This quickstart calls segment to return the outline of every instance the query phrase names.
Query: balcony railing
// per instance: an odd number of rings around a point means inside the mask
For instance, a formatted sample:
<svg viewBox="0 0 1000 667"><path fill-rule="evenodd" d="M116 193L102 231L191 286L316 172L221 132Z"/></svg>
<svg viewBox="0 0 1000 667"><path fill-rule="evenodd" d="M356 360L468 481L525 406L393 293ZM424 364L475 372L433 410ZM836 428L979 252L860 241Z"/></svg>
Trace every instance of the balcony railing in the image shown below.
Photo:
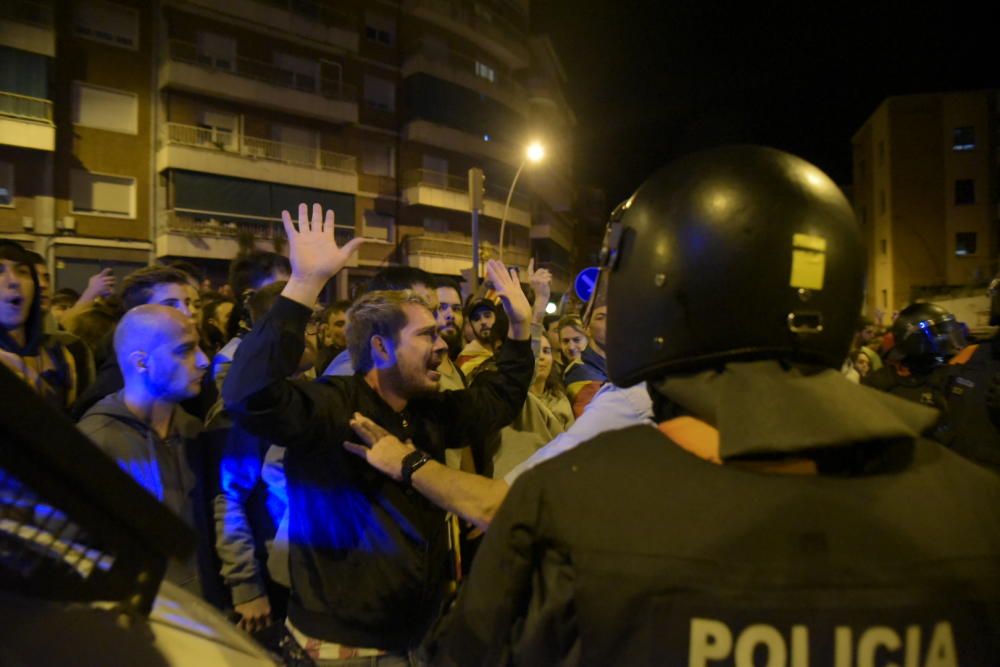
<svg viewBox="0 0 1000 667"><path fill-rule="evenodd" d="M260 217L221 212L186 209L173 209L164 212L161 231L165 231L192 236L223 238L235 238L244 234L251 234L255 239L268 240L284 238L285 234L280 218ZM356 235L353 225L335 225L334 233L338 243L345 243Z"/></svg>
<svg viewBox="0 0 1000 667"><path fill-rule="evenodd" d="M472 258L472 242L468 237L429 233L405 237L404 245L407 255L425 255L441 257L451 259L468 259L470 267ZM530 257L530 250L507 244L504 250L505 262L510 265L526 266ZM488 242L480 242L480 261L484 262L491 258L497 258L499 254L496 245Z"/></svg>
<svg viewBox="0 0 1000 667"><path fill-rule="evenodd" d="M166 126L166 143L189 146L228 153L254 159L264 159L299 166L325 170L352 173L356 172L356 157L325 150L242 135L238 133L222 129L201 127L169 122Z"/></svg>
<svg viewBox="0 0 1000 667"><path fill-rule="evenodd" d="M9 116L52 124L52 104L50 100L21 95L0 90L0 115Z"/></svg>
<svg viewBox="0 0 1000 667"><path fill-rule="evenodd" d="M403 177L403 187L428 187L458 193L468 194L468 176L458 176L446 173L423 169L415 169L405 173ZM487 185L486 193L489 198L502 203L506 201L508 191L507 187L492 185ZM529 199L523 193L515 192L511 200L511 207L526 210L530 209Z"/></svg>
<svg viewBox="0 0 1000 667"><path fill-rule="evenodd" d="M29 0L4 0L0 5L0 18L11 20L22 23L44 27L53 27L53 12L51 4Z"/></svg>
<svg viewBox="0 0 1000 667"><path fill-rule="evenodd" d="M494 12L488 12L489 18L483 15L478 14L475 4L466 0L411 0L410 4L416 8L425 8L456 22L461 23L488 38L508 44L512 43L522 46L525 38L524 32Z"/></svg>
<svg viewBox="0 0 1000 667"><path fill-rule="evenodd" d="M462 74L478 77L484 86L494 86L504 93L521 97L526 95L525 89L514 79L506 68L497 67L487 63L482 63L476 59L459 53L451 49L442 49L425 40L417 40L407 52L407 58L421 57L436 65L448 68L456 74ZM494 75L492 80L480 75L477 71L477 65L487 65Z"/></svg>
<svg viewBox="0 0 1000 667"><path fill-rule="evenodd" d="M287 11L302 17L318 21L326 25L354 31L356 28L349 14L334 9L323 3L312 0L254 0L258 3Z"/></svg>
<svg viewBox="0 0 1000 667"><path fill-rule="evenodd" d="M169 45L170 58L176 61L199 66L280 87L316 94L328 99L351 102L357 101L356 87L338 80L327 79L288 70L268 62L237 56L230 60L202 53L196 44L177 40L170 40Z"/></svg>

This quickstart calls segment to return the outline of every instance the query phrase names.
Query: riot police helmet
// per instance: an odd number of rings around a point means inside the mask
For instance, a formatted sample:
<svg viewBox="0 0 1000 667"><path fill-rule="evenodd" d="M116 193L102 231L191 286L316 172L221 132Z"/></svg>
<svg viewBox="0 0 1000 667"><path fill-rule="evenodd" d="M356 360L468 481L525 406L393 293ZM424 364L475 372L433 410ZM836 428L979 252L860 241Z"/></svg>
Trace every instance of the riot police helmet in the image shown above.
<svg viewBox="0 0 1000 667"><path fill-rule="evenodd" d="M963 329L952 313L940 305L928 302L917 302L909 305L900 312L892 326L892 330L896 354L907 360L913 360L923 358L939 358L944 359L954 356L966 345Z"/></svg>
<svg viewBox="0 0 1000 667"><path fill-rule="evenodd" d="M861 309L866 261L862 238L850 205L834 182L817 167L791 154L765 147L731 146L696 153L672 162L652 175L612 216L600 261L609 275L607 344L609 376L621 387L670 374L718 367L734 360L778 359L839 369L845 359Z"/></svg>

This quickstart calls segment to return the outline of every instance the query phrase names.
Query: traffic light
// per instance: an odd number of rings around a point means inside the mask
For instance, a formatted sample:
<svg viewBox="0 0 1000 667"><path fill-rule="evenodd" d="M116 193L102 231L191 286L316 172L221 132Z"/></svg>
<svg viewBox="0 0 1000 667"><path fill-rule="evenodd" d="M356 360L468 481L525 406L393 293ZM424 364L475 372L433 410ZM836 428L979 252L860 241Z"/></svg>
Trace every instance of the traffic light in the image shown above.
<svg viewBox="0 0 1000 667"><path fill-rule="evenodd" d="M468 170L469 196L470 210L479 211L483 210L483 200L485 193L485 176L483 170L479 168L472 168Z"/></svg>

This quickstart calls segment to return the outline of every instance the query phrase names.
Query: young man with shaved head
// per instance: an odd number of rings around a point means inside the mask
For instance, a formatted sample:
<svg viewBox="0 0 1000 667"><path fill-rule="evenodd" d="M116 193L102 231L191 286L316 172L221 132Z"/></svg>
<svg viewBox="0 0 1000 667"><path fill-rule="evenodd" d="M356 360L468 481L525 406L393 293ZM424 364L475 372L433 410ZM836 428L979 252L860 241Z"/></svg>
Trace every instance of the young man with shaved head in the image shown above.
<svg viewBox="0 0 1000 667"><path fill-rule="evenodd" d="M200 422L180 408L179 402L199 394L202 379L208 367L208 360L198 346L198 334L192 320L176 308L151 304L138 306L127 312L118 325L114 338L114 351L124 378L124 388L106 397L88 410L77 426L143 487L191 525L196 525L194 496L198 481L192 466L192 444L201 427ZM168 565L167 579L194 592L201 593L194 559L187 563L173 562Z"/></svg>

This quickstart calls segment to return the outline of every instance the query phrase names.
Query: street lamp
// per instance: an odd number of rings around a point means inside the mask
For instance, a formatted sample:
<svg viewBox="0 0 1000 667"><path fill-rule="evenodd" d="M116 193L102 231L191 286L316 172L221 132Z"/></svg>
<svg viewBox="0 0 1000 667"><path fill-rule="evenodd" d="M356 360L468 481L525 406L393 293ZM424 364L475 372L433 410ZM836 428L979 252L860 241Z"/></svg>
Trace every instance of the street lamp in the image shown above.
<svg viewBox="0 0 1000 667"><path fill-rule="evenodd" d="M511 200L519 177L523 169L528 162L537 163L543 159L545 154L545 149L539 142L535 141L526 148L525 153L509 189L506 199L501 220L499 239L499 260L503 263L504 237L506 220Z"/></svg>

